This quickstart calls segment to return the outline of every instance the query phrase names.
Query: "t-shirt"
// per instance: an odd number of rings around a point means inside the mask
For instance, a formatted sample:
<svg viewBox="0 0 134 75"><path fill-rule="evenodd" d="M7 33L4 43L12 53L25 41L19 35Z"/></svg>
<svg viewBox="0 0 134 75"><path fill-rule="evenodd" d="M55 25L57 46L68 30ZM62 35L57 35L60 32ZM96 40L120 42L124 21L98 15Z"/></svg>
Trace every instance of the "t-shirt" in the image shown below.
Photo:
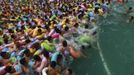
<svg viewBox="0 0 134 75"><path fill-rule="evenodd" d="M56 52L52 55L51 60L51 61L55 61L56 62L57 61L57 57L60 53L61 52Z"/></svg>
<svg viewBox="0 0 134 75"><path fill-rule="evenodd" d="M48 40L45 40L42 44L41 42L41 46L47 50L48 51L53 51L54 50L54 46L51 45Z"/></svg>
<svg viewBox="0 0 134 75"><path fill-rule="evenodd" d="M43 56L41 56L42 60L40 65L37 69L36 71L39 72L41 72L44 66L45 68L47 64L47 58ZM46 65L43 65L44 64Z"/></svg>

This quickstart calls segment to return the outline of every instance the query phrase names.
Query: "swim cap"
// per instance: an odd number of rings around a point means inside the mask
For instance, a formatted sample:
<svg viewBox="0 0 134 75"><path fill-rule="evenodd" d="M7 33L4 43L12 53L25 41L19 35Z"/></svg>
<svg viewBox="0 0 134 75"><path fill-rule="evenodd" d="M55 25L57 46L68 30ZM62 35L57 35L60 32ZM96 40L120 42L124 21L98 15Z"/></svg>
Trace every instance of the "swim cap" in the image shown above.
<svg viewBox="0 0 134 75"><path fill-rule="evenodd" d="M57 62L57 58L60 53L61 52L56 52L52 55L51 60L52 61L53 61Z"/></svg>

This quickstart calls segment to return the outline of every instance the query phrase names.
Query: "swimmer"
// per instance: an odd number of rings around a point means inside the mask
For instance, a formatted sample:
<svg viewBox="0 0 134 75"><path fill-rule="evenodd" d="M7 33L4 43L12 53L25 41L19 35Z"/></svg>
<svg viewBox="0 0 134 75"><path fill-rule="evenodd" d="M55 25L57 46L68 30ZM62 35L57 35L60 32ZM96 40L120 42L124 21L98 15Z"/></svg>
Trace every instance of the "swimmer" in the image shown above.
<svg viewBox="0 0 134 75"><path fill-rule="evenodd" d="M45 68L47 64L47 59L43 56L34 55L36 56L33 57L35 61L34 68L37 70L35 71L39 73L43 70L44 66Z"/></svg>
<svg viewBox="0 0 134 75"><path fill-rule="evenodd" d="M10 54L7 52L0 52L0 57L3 59L0 59L0 61L4 61L3 62L2 64L6 64L10 63L10 59L9 61L10 57Z"/></svg>
<svg viewBox="0 0 134 75"><path fill-rule="evenodd" d="M130 8L127 10L127 13L129 13L133 12L133 8L132 7L128 7Z"/></svg>
<svg viewBox="0 0 134 75"><path fill-rule="evenodd" d="M95 17L94 11L92 11L88 13L88 17L90 18L90 21L96 18Z"/></svg>
<svg viewBox="0 0 134 75"><path fill-rule="evenodd" d="M133 21L134 17L134 16L130 16L127 21L127 23L129 23Z"/></svg>
<svg viewBox="0 0 134 75"><path fill-rule="evenodd" d="M5 74L14 75L19 75L19 73L14 70L16 69L12 66L3 66L1 70L0 68L0 75L7 75Z"/></svg>
<svg viewBox="0 0 134 75"><path fill-rule="evenodd" d="M133 8L131 7L129 7L126 11L125 15L129 14L133 12L134 12Z"/></svg>
<svg viewBox="0 0 134 75"><path fill-rule="evenodd" d="M102 4L103 13L104 12L110 13L109 12L109 3L106 3Z"/></svg>
<svg viewBox="0 0 134 75"><path fill-rule="evenodd" d="M3 28L0 32L0 40L3 39L2 43L0 42L0 65L4 66L10 64L15 67L15 70L20 74L37 75L41 73L41 71L43 75L62 75L61 72L64 75L73 75L71 69L66 67L68 66L72 63L73 59L78 58L83 55L84 52L88 45L92 45L92 42L94 42L95 35L97 31L97 27L91 28L96 25L97 21L99 15L103 16L103 12L105 14L102 10L102 4L107 3L106 0L101 1L103 2L101 3L96 2L98 1L92 0L91 5L90 2L86 0L75 2L70 3L66 3L64 2L71 1L76 1L74 0L47 0L46 4L43 4L45 0L28 0L30 1L17 2L15 1L16 4L10 5L7 1L6 4L0 6L2 9L2 15L0 11L0 17L4 23L0 23L0 28ZM106 4L105 12L109 12L108 8L110 7ZM9 9L8 6L12 6ZM10 22L8 23L7 21L11 21L11 24ZM108 1L110 2L112 0L107 0ZM88 5L89 3L89 7L87 7ZM13 74L11 75L15 75L17 74ZM13 8L16 7L16 9ZM6 17L9 16L11 17Z"/></svg>
<svg viewBox="0 0 134 75"><path fill-rule="evenodd" d="M74 59L79 58L81 55L81 51L80 50L78 51L74 50L74 48L72 47L68 47L70 48L69 51L71 55Z"/></svg>
<svg viewBox="0 0 134 75"><path fill-rule="evenodd" d="M64 75L72 75L73 71L72 73L72 69L69 68L65 70Z"/></svg>

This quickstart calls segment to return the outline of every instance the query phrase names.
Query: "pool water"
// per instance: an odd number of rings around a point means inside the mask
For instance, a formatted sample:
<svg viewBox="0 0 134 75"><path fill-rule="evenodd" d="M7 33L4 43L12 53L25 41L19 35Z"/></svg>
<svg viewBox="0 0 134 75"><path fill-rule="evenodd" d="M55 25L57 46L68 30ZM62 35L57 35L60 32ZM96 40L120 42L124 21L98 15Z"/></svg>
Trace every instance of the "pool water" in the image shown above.
<svg viewBox="0 0 134 75"><path fill-rule="evenodd" d="M101 18L99 25L100 25L100 31L99 36L98 43L100 47L101 48L95 49L97 48L90 48L85 50L86 58L81 57L81 58L74 61L71 65L72 68L76 75L134 75L134 22L130 23L126 23L128 16L123 15L123 13L125 10L123 6L121 5L113 4L113 10L111 13L111 15L106 18ZM132 6L134 9L134 1L130 1L127 5L128 6Z"/></svg>

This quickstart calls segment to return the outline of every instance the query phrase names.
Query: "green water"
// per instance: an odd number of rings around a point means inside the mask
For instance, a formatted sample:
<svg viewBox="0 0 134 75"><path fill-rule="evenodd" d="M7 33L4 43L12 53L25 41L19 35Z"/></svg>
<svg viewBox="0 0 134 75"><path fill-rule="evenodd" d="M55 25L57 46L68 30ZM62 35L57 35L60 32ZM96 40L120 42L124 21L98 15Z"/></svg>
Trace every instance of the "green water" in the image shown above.
<svg viewBox="0 0 134 75"><path fill-rule="evenodd" d="M99 43L102 50L102 53L104 57L105 61L107 64L107 66L110 71L111 75L134 75L134 22L129 24L127 22L126 24L127 16L124 16L121 12L125 11L124 10L123 7L119 6L116 6L119 8L112 11L112 15L111 15L104 19L106 20L101 21L101 25L100 28L101 28L99 36ZM85 50L87 57L88 58L81 58L77 60L75 60L71 66L72 66L73 70L74 71L76 75L108 75L107 71L106 70L99 54L99 50L92 48ZM129 6L133 6L134 8L134 2L131 2L127 4Z"/></svg>

